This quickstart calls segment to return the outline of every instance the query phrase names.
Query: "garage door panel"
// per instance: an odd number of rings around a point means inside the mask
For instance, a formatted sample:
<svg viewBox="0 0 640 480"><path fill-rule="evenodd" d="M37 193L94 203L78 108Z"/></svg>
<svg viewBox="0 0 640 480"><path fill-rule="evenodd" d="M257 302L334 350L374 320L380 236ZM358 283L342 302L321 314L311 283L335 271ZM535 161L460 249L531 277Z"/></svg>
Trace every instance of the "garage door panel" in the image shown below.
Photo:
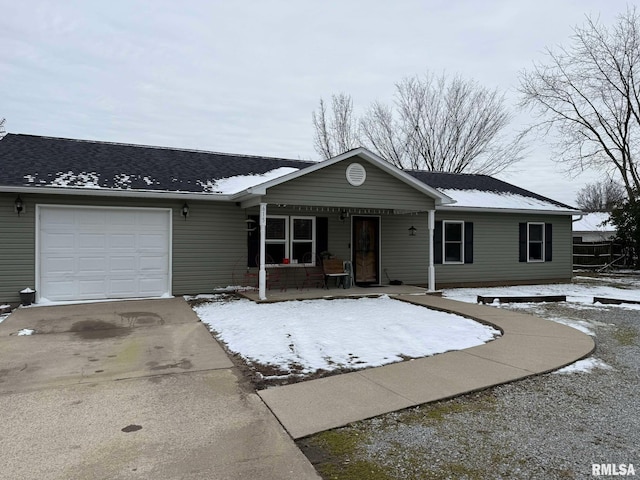
<svg viewBox="0 0 640 480"><path fill-rule="evenodd" d="M115 275L135 275L138 270L137 264L138 264L137 258L135 255L123 256L119 256L111 255L109 265L109 272Z"/></svg>
<svg viewBox="0 0 640 480"><path fill-rule="evenodd" d="M105 268L106 256L102 254L102 255L78 257L77 266L78 271L83 272L83 275L99 275L104 276L107 272Z"/></svg>
<svg viewBox="0 0 640 480"><path fill-rule="evenodd" d="M41 274L50 278L55 278L56 275L60 276L74 273L76 268L75 262L76 260L74 256L59 256L57 257L48 257L46 261L42 263L41 270Z"/></svg>
<svg viewBox="0 0 640 480"><path fill-rule="evenodd" d="M154 234L144 233L139 236L139 248L142 249L160 250L164 250L164 236L162 233L158 233Z"/></svg>
<svg viewBox="0 0 640 480"><path fill-rule="evenodd" d="M42 240L44 251L53 251L57 252L64 251L73 251L75 247L75 236L71 233L67 233L67 231L60 232L49 232L43 235Z"/></svg>
<svg viewBox="0 0 640 480"><path fill-rule="evenodd" d="M78 248L83 249L99 249L103 250L106 245L106 238L105 234L101 233L81 233L77 235Z"/></svg>
<svg viewBox="0 0 640 480"><path fill-rule="evenodd" d="M166 210L159 210L139 208L75 208L41 206L39 218L39 253L40 277L39 288L41 296L54 301L111 298L131 298L149 296L160 296L169 292L170 212Z"/></svg>
<svg viewBox="0 0 640 480"><path fill-rule="evenodd" d="M130 233L121 233L117 234L113 234L109 235L109 247L113 249L117 249L129 251L134 252L136 251L136 241L137 235Z"/></svg>
<svg viewBox="0 0 640 480"><path fill-rule="evenodd" d="M139 271L144 274L157 273L163 272L168 261L167 257L163 255L158 255L156 256L150 255L139 256Z"/></svg>
<svg viewBox="0 0 640 480"><path fill-rule="evenodd" d="M78 282L79 294L86 298L90 297L94 299L108 298L107 292L106 290L107 286L107 282L103 279L95 279L83 279Z"/></svg>
<svg viewBox="0 0 640 480"><path fill-rule="evenodd" d="M141 296L149 296L152 294L149 292L156 292L160 288L164 281L160 278L141 278L139 281L139 289L141 293Z"/></svg>

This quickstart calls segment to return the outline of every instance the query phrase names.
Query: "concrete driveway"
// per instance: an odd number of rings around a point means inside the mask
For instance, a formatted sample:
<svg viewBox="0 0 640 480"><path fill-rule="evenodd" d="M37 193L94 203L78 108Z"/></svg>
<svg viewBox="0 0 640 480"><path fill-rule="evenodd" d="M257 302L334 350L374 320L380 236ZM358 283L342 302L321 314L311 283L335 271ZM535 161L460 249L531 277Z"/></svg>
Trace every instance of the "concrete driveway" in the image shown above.
<svg viewBox="0 0 640 480"><path fill-rule="evenodd" d="M0 325L0 389L2 478L75 479L99 478L110 479L148 478L153 479L318 479L316 472L258 396L247 386L226 355L183 299L173 299L112 302L64 306L20 308ZM17 332L26 328L37 331L32 336L18 336Z"/></svg>

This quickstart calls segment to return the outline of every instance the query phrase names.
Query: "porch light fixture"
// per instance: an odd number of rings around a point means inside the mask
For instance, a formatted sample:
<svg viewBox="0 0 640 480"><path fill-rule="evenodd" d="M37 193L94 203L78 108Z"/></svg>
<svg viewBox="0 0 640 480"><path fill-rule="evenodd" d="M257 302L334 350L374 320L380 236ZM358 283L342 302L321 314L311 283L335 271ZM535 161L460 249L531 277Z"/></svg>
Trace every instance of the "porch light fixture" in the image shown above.
<svg viewBox="0 0 640 480"><path fill-rule="evenodd" d="M343 211L342 209L339 216L339 220L345 222L343 221L349 218L349 213L348 211L343 209Z"/></svg>
<svg viewBox="0 0 640 480"><path fill-rule="evenodd" d="M181 209L181 213L186 221L187 216L189 215L189 211L190 209L189 205L185 202L182 207Z"/></svg>
<svg viewBox="0 0 640 480"><path fill-rule="evenodd" d="M256 230L256 221L252 219L248 218L245 220L246 226L246 231L250 233Z"/></svg>
<svg viewBox="0 0 640 480"><path fill-rule="evenodd" d="M19 215L25 211L25 207L23 202L20 196L18 196L14 202L15 208L16 213Z"/></svg>
<svg viewBox="0 0 640 480"><path fill-rule="evenodd" d="M409 231L409 236L416 236L416 232L417 230L413 225L408 229Z"/></svg>

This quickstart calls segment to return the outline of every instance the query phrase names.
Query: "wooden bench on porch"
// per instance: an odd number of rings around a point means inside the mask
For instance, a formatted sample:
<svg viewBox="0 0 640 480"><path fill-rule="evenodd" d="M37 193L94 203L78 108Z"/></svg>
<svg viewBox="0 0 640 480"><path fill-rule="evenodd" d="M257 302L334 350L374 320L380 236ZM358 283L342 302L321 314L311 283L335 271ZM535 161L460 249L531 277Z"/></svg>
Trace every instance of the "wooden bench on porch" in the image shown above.
<svg viewBox="0 0 640 480"><path fill-rule="evenodd" d="M350 272L346 271L344 267L344 262L339 259L325 259L323 262L323 269L325 277L325 286L328 290L329 286L328 282L329 278L336 278L336 286L342 285L343 289L347 287L347 281L350 276Z"/></svg>

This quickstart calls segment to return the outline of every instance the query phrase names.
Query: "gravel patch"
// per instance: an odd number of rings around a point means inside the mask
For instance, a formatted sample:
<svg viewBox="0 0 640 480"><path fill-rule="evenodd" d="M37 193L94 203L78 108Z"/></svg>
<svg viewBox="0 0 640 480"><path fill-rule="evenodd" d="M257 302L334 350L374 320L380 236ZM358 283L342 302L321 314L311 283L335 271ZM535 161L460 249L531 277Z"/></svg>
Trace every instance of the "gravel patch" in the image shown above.
<svg viewBox="0 0 640 480"><path fill-rule="evenodd" d="M592 464L632 464L640 476L640 312L636 309L612 306L559 303L520 307L512 305L502 307L526 312L576 326L594 336L596 345L594 368L588 373L550 373L453 399L385 415L332 431L331 437L321 434L299 442L303 451L312 449L316 454L313 460L324 478L359 478L348 474L352 464L365 465L381 479L510 479L514 478L543 479L591 478ZM336 436L357 439L356 446L346 453L333 451L331 443ZM326 455L317 455L318 448Z"/></svg>

